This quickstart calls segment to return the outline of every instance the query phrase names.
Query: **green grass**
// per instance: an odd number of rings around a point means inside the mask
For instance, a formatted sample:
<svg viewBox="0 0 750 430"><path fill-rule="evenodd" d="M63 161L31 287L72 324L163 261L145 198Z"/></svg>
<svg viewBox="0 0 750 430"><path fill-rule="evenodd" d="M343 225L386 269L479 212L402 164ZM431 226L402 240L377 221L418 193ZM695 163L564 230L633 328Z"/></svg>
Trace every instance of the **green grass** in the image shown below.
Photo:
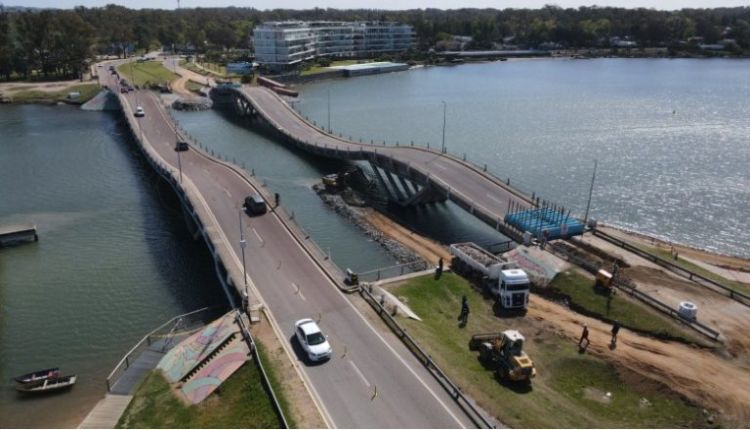
<svg viewBox="0 0 750 430"><path fill-rule="evenodd" d="M746 294L750 294L750 285L725 278L713 272L684 259L678 255L678 259L674 260L670 251L664 249L638 244L630 243L631 245L669 261L682 268L696 273L709 279L719 283L725 286Z"/></svg>
<svg viewBox="0 0 750 430"><path fill-rule="evenodd" d="M404 300L422 318L421 322L398 317L407 330L433 358L443 371L484 409L512 427L533 428L586 427L693 427L705 425L701 415L701 409L687 403L663 387L645 383L636 377L626 382L611 365L590 355L580 355L574 342L558 335L543 323L529 318L500 318L494 315L490 301L486 300L463 279L447 272L436 282L431 276L413 279L392 289L393 293ZM537 367L537 376L533 381L530 389L498 382L490 370L485 369L477 359L477 353L467 349L472 334L503 331L510 328L519 329L527 338L525 349ZM594 390L613 393L613 403L605 404L590 400L584 396L584 387ZM457 319L463 294L467 296L471 311L466 328L459 328ZM646 409L640 406L640 398L646 398L651 405Z"/></svg>
<svg viewBox="0 0 750 430"><path fill-rule="evenodd" d="M280 428L281 426L271 403L262 386L259 372L253 363L248 362L233 375L216 391L198 405L188 405L174 395L168 383L159 371L154 371L142 382L128 407L117 424L117 428Z"/></svg>
<svg viewBox="0 0 750 430"><path fill-rule="evenodd" d="M11 98L14 103L48 103L67 102L79 104L83 104L95 96L101 89L98 84L78 84L59 91L51 92L32 90L22 90L13 92ZM68 100L68 94L75 91L80 92L80 97L74 100Z"/></svg>
<svg viewBox="0 0 750 430"><path fill-rule="evenodd" d="M120 76L126 79L133 85L142 87L148 84L164 84L180 77L163 66L161 62L151 61L139 63L132 62L121 65L117 67Z"/></svg>
<svg viewBox="0 0 750 430"><path fill-rule="evenodd" d="M256 346L261 358L267 376L287 421L289 428L296 428L297 426L288 401L286 397L283 394L283 388L278 376L278 372L275 361L270 360L265 350L265 346L256 340Z"/></svg>
<svg viewBox="0 0 750 430"><path fill-rule="evenodd" d="M325 67L315 64L308 69L304 70L300 73L301 76L305 76L323 73L333 71L329 67L334 66L343 66L357 64L361 61L358 60L342 60L338 61L333 61L330 66Z"/></svg>
<svg viewBox="0 0 750 430"><path fill-rule="evenodd" d="M191 80L188 80L185 86L190 91L198 93L205 85L195 82Z"/></svg>
<svg viewBox="0 0 750 430"><path fill-rule="evenodd" d="M654 310L648 309L646 305L625 297L624 293L618 291L614 294L608 295L598 292L594 287L594 280L574 271L567 271L557 275L554 279L546 288L563 294L570 298L570 306L584 308L583 312L612 321L617 320L625 327L659 336L664 335L674 339L678 339L693 343L704 343L701 339L669 318L661 315Z"/></svg>

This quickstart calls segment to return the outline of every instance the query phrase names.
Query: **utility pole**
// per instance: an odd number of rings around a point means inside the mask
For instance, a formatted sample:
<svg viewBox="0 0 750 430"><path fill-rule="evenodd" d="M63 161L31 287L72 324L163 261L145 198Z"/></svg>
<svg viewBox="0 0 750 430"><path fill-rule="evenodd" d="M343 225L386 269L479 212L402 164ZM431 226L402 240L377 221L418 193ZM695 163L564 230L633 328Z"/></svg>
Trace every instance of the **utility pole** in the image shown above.
<svg viewBox="0 0 750 430"><path fill-rule="evenodd" d="M328 132L331 133L331 125L330 116L331 112L330 93L330 88L327 93L327 108L328 106L327 113Z"/></svg>
<svg viewBox="0 0 750 430"><path fill-rule="evenodd" d="M597 168L597 161L595 158L594 163L594 168L592 176L588 198L585 214L584 219L584 229L587 224L588 220L588 216L590 208L595 179Z"/></svg>
<svg viewBox="0 0 750 430"><path fill-rule="evenodd" d="M245 257L245 253L246 241L244 237L244 230L242 220L243 216L241 207L238 211L239 218L240 236L240 244L242 256L243 272L244 290L245 300L249 300L249 299L246 270Z"/></svg>
<svg viewBox="0 0 750 430"><path fill-rule="evenodd" d="M446 118L447 104L445 101L441 101L443 105L443 117L442 138L442 150L441 148L442 154L446 152L445 140L446 122Z"/></svg>

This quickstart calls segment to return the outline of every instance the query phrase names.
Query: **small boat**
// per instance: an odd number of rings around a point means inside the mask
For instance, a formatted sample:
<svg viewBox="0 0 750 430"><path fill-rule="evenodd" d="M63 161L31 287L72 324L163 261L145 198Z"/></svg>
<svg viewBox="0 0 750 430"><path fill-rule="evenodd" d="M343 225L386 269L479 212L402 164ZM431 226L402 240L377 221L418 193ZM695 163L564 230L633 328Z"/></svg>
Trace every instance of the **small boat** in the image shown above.
<svg viewBox="0 0 750 430"><path fill-rule="evenodd" d="M21 392L34 393L48 392L59 390L71 387L76 383L77 375L68 375L70 376L55 377L29 383L17 385L15 389Z"/></svg>
<svg viewBox="0 0 750 430"><path fill-rule="evenodd" d="M22 384L34 382L43 380L59 376L59 368L58 367L42 370L19 376L14 378L15 382Z"/></svg>

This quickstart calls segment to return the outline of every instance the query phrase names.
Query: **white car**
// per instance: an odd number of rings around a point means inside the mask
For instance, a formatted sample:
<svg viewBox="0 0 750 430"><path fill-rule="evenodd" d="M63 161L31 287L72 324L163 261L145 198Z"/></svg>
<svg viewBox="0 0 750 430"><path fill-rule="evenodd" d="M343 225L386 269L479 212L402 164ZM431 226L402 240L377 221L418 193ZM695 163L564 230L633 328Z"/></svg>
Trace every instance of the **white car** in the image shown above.
<svg viewBox="0 0 750 430"><path fill-rule="evenodd" d="M137 117L143 117L145 116L145 112L143 108L141 106L137 106L134 114L136 118Z"/></svg>
<svg viewBox="0 0 750 430"><path fill-rule="evenodd" d="M320 361L329 359L332 354L332 349L325 335L324 336L316 322L311 319L303 319L295 322L295 334L298 341L311 361Z"/></svg>

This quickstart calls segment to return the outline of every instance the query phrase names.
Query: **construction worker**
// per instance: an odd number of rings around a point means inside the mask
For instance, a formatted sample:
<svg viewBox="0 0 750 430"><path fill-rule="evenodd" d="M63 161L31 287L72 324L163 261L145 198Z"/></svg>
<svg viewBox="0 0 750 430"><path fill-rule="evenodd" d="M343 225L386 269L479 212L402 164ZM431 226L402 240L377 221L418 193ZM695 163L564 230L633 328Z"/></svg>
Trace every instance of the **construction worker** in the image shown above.
<svg viewBox="0 0 750 430"><path fill-rule="evenodd" d="M444 266L443 260L441 257L438 262L438 264L436 268L436 273L435 271L436 278L439 278L441 275L443 271L443 264Z"/></svg>
<svg viewBox="0 0 750 430"><path fill-rule="evenodd" d="M461 325L464 326L466 325L468 321L468 317L470 310L469 311L468 300L467 298L464 294L462 301L462 305L461 312L459 316L459 320L461 321Z"/></svg>
<svg viewBox="0 0 750 430"><path fill-rule="evenodd" d="M611 341L611 345L616 345L617 340L617 336L621 327L619 321L615 320L613 326L611 330L612 337Z"/></svg>
<svg viewBox="0 0 750 430"><path fill-rule="evenodd" d="M582 332L578 345L581 350L586 350L590 342L589 339L589 332L588 328L586 324L585 325L584 323ZM584 346L584 342L585 340L585 344Z"/></svg>

